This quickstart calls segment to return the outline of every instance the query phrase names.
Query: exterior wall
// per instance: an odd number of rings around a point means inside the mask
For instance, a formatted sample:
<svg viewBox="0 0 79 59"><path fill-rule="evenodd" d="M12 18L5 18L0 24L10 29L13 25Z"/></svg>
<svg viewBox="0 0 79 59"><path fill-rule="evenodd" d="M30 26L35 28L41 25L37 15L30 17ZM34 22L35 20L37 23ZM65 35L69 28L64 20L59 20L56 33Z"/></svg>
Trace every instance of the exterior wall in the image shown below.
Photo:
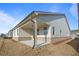
<svg viewBox="0 0 79 59"><path fill-rule="evenodd" d="M12 39L18 41L18 37L17 32L18 29L14 29L16 30L13 30L13 35Z"/></svg>
<svg viewBox="0 0 79 59"><path fill-rule="evenodd" d="M32 38L32 36L29 32L28 34L29 30L24 30L20 28L18 30L18 39L21 40L31 40ZM31 31L30 30L30 32L31 32Z"/></svg>
<svg viewBox="0 0 79 59"><path fill-rule="evenodd" d="M18 28L14 30L13 33L13 39L17 41L22 40L31 39L31 35L24 30L20 28Z"/></svg>
<svg viewBox="0 0 79 59"><path fill-rule="evenodd" d="M52 38L57 37L69 37L70 35L70 30L67 23L64 15L59 15L61 16L53 15L55 16L52 15L48 16L50 15L46 16L48 15L44 16L46 15L42 16L38 16L37 18L37 21L41 23L47 23L49 25L48 29L48 33L46 37L47 37L47 41L49 41L50 42ZM53 36L53 34L52 30L53 32L52 27L55 27L54 34ZM45 37L41 38L44 40L45 40ZM61 29L61 34L60 32ZM41 30L41 32L42 32L42 31ZM41 35L41 37L42 37L42 36Z"/></svg>
<svg viewBox="0 0 79 59"><path fill-rule="evenodd" d="M50 32L51 30L51 36L54 37L65 37L70 36L70 31L67 23L65 18L63 17L61 18L60 18L56 20L49 22L49 24L51 28ZM52 29L54 26L54 36L53 33L53 29Z"/></svg>
<svg viewBox="0 0 79 59"><path fill-rule="evenodd" d="M37 19L38 22L43 23L47 23L51 29L50 29L51 31L52 27L55 27L55 35L52 36L55 37L60 37L69 36L70 35L70 31L67 23L64 15L43 15L45 16L41 15L43 16L38 16ZM49 37L52 33L50 30L51 34L49 32L49 36L48 34ZM61 29L61 33L60 35L60 31Z"/></svg>
<svg viewBox="0 0 79 59"><path fill-rule="evenodd" d="M44 27L40 28L38 28L39 30L39 35L44 35ZM46 32L47 30L47 35L48 33L48 26Z"/></svg>
<svg viewBox="0 0 79 59"><path fill-rule="evenodd" d="M49 25L48 32L47 39L48 37L47 41L50 42L51 40L51 26L50 27Z"/></svg>
<svg viewBox="0 0 79 59"><path fill-rule="evenodd" d="M50 38L51 40L51 35L50 34L51 32L50 31L51 27L47 27L47 35L44 34L44 32L43 27L41 30L40 28L39 35L37 36L38 38L38 39L42 40L40 39L44 40L43 39L45 40L45 38L48 42Z"/></svg>
<svg viewBox="0 0 79 59"><path fill-rule="evenodd" d="M44 31L42 27L40 30L39 28L39 35L44 35Z"/></svg>

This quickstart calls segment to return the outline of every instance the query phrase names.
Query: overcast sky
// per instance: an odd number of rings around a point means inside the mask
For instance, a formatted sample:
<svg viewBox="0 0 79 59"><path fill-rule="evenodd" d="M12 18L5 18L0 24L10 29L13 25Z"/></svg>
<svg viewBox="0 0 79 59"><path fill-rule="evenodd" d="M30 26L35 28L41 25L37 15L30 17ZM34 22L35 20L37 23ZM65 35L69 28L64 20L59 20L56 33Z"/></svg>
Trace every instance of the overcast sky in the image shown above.
<svg viewBox="0 0 79 59"><path fill-rule="evenodd" d="M6 33L17 24L22 20L30 13L33 11L46 11L50 12L63 13L66 15L69 25L71 30L77 29L78 25L77 27L77 4L67 4L69 3L65 4L52 4L54 3L50 4L46 4L42 3L44 4L37 4L39 3L36 4L32 3L28 4L30 3L23 4L19 4L21 3L17 4L19 3L15 4L0 4L0 33Z"/></svg>

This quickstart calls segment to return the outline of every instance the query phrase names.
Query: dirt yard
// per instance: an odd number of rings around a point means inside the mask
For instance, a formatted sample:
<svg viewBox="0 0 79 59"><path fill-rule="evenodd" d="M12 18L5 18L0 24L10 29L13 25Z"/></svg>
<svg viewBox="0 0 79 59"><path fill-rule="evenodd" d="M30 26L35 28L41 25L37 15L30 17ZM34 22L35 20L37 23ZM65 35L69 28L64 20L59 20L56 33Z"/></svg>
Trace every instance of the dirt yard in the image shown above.
<svg viewBox="0 0 79 59"><path fill-rule="evenodd" d="M62 43L54 44L51 42L51 43L46 45L39 48L32 49L32 48L28 46L18 42L14 41L10 39L4 39L0 38L0 55L5 56L28 56L26 55L31 56L75 56L79 55L78 52L79 52L78 47L79 47L78 43L79 45L79 40L78 39L72 40L71 39L66 41L60 42Z"/></svg>

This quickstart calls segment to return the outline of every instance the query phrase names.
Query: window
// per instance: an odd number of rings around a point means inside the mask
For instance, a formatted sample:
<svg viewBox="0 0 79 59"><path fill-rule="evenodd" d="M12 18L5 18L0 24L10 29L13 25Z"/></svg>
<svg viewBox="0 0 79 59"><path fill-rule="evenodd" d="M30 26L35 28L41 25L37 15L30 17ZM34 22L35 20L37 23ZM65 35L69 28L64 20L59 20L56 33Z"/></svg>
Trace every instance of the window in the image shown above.
<svg viewBox="0 0 79 59"><path fill-rule="evenodd" d="M39 35L39 29L37 29L37 35Z"/></svg>
<svg viewBox="0 0 79 59"><path fill-rule="evenodd" d="M47 35L47 27L45 27L43 28L44 32L44 35Z"/></svg>
<svg viewBox="0 0 79 59"><path fill-rule="evenodd" d="M61 35L62 30L60 28L60 37Z"/></svg>
<svg viewBox="0 0 79 59"><path fill-rule="evenodd" d="M55 29L56 28L52 27L53 31L53 35L55 34L54 31L55 33Z"/></svg>

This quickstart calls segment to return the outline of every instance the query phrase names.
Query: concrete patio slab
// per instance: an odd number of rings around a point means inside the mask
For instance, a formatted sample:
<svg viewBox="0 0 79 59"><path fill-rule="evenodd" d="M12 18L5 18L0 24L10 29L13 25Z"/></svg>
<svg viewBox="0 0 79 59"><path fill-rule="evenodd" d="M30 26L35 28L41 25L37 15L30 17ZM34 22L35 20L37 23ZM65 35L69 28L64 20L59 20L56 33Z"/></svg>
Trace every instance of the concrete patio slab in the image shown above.
<svg viewBox="0 0 79 59"><path fill-rule="evenodd" d="M33 47L34 43L34 40L28 40L24 41L21 41L19 42L30 46ZM36 47L39 47L48 43L49 42L45 42L45 40L37 40L36 43Z"/></svg>

